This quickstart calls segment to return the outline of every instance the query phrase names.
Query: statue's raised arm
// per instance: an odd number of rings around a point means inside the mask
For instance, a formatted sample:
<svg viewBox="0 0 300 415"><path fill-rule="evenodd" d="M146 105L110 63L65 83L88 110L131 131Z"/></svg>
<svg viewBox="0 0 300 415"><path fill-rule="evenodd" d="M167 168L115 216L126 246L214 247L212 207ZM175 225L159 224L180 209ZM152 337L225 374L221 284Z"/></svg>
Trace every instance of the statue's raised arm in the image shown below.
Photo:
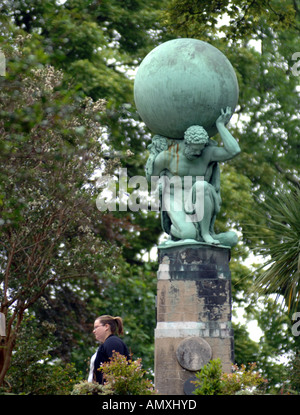
<svg viewBox="0 0 300 415"><path fill-rule="evenodd" d="M229 121L232 114L231 112L231 108L227 107L225 110L221 108L221 114L216 121L216 125L219 133L221 137L224 147L213 147L212 155L211 156L213 161L224 161L229 160L238 155L241 151L240 147L236 140L228 130L226 127L226 125Z"/></svg>

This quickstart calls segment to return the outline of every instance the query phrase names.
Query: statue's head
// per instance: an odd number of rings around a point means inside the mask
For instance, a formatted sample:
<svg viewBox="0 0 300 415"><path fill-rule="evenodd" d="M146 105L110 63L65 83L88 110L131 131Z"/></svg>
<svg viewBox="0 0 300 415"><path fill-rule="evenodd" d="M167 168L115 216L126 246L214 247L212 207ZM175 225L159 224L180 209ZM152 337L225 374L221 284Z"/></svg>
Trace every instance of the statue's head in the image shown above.
<svg viewBox="0 0 300 415"><path fill-rule="evenodd" d="M205 129L201 126L197 125L193 125L186 130L184 134L184 141L185 147L184 154L188 159L192 159L196 158L200 156L204 148L209 142L209 137Z"/></svg>

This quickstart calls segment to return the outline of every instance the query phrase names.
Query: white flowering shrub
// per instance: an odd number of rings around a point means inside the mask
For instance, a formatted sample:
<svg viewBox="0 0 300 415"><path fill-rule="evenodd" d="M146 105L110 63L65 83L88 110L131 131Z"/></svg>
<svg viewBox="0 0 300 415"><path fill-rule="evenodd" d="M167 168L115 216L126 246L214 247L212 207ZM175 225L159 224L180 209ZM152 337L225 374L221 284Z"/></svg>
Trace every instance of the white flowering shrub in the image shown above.
<svg viewBox="0 0 300 415"><path fill-rule="evenodd" d="M0 369L0 386L7 372L25 311L38 300L49 285L71 279L98 278L99 274L108 267L115 267L120 250L101 238L97 228L102 225L101 213L97 210L94 202L96 189L91 178L96 168L110 168L102 156L104 143L101 115L105 108L103 99L96 102L89 98L83 98L78 94L70 92L67 83L63 88L64 74L43 62L43 54L37 47L33 56L30 48L26 48L26 41L35 42L35 38L29 39L20 37L6 47L6 76L1 78L0 99L0 255L1 262L0 293L0 305L7 318L4 362Z"/></svg>

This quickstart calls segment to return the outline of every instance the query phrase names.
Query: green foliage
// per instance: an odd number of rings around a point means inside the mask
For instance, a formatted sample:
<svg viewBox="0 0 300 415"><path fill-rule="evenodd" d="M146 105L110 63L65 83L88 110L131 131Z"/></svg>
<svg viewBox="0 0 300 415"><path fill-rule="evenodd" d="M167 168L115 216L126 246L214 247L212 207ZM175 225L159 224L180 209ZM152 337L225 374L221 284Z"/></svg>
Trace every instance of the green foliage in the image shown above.
<svg viewBox="0 0 300 415"><path fill-rule="evenodd" d="M294 354L299 349L298 338L292 335L290 318L287 312L283 310L281 306L275 302L271 298L264 302L264 306L263 310L253 310L252 313L262 331L263 334L259 341L259 352L256 361L259 365L261 372L269 381L268 388L276 392L283 384L290 375L287 370L288 362ZM284 356L285 363L279 358Z"/></svg>
<svg viewBox="0 0 300 415"><path fill-rule="evenodd" d="M243 392L247 392L255 394L259 394L262 393L262 388L267 382L256 369L256 363L251 363L247 370L245 365L241 365L241 367L234 365L233 369L233 373L223 373L222 378L224 386L223 394L227 395L242 394Z"/></svg>
<svg viewBox="0 0 300 415"><path fill-rule="evenodd" d="M288 369L290 376L289 380L289 384L290 390L294 393L298 393L300 396L300 357L299 353L296 353L290 364Z"/></svg>
<svg viewBox="0 0 300 415"><path fill-rule="evenodd" d="M243 153L231 162L238 173L247 177L252 183L252 191L258 194L273 193L276 188L278 175L291 182L298 183L299 153L297 146L299 139L299 121L297 115L300 96L298 86L298 77L293 75L291 69L294 63L292 56L297 50L300 14L296 3L290 1L268 0L261 2L253 2L249 0L237 1L206 1L196 2L189 0L173 0L168 3L165 14L167 27L177 36L193 37L208 41L223 51L235 68L240 87L239 104L236 110L236 119L231 127L233 134L239 141ZM230 194L223 195L224 202Z"/></svg>
<svg viewBox="0 0 300 415"><path fill-rule="evenodd" d="M110 385L99 385L101 384L86 381L82 381L75 385L71 393L71 395L113 395L113 392L111 388L110 390Z"/></svg>
<svg viewBox="0 0 300 415"><path fill-rule="evenodd" d="M50 353L55 344L55 338L53 334L56 328L45 322L39 330L37 330L38 322L31 316L26 317L18 336L15 351L12 358L12 363L5 379L5 383L0 393L8 394L52 395L65 395L70 393L74 385L82 379L82 375L77 370L73 364L65 364L60 361L53 361L51 357Z"/></svg>
<svg viewBox="0 0 300 415"><path fill-rule="evenodd" d="M261 17L263 14L269 27L275 30L283 30L288 27L293 23L296 12L296 7L289 3L276 0L266 0L258 2L249 0L238 1L219 0L196 2L192 0L171 0L167 6L166 23L170 30L187 37L197 37L201 38L212 34L216 35L219 32L225 31L228 38L236 41L241 38L246 39L259 31L261 23ZM219 19L221 14L225 14L228 18L228 23L220 24Z"/></svg>
<svg viewBox="0 0 300 415"><path fill-rule="evenodd" d="M35 134L35 141L28 137L28 141L36 143L40 147L44 133L53 130L65 138L62 148L54 139L47 146L56 150L53 165L60 178L57 182L57 192L61 189L59 199L73 201L74 179L68 189L71 193L63 194L70 177L61 160L71 150L89 164L83 164L90 169L76 185L76 191L84 185L84 195L92 203L85 212L84 225L92 226L99 239L88 242L91 234L82 231L88 227L79 228L83 218L74 218L73 226L60 246L59 254L55 258L56 263L64 262L65 266L59 270L65 279L56 280L44 289L45 307L38 301L31 301L31 308L41 322L46 321L56 325L56 345L51 354L65 361L76 361L76 367L84 371L87 359L92 352L93 339L90 335L94 317L108 310L124 317L127 330L125 341L133 345L133 352L143 357L146 367L153 367L153 333L155 322L154 281L155 275L151 268L147 269L136 255L143 249L149 249L156 243L160 233L160 224L156 217L148 224L147 213L127 214L110 213L102 215L95 208L96 189L93 182L86 186L94 169L104 164L108 167L104 173L108 174L118 167L116 155L131 175L143 172L145 157L144 150L149 137L144 126L139 123L133 105L133 78L124 71L134 71L139 62L165 34L158 17L163 4L162 0L144 1L103 1L96 4L86 0L69 0L63 4L50 0L44 2L23 0L15 2L9 0L1 6L0 33L11 70L7 71L9 79L17 78L18 86L23 83L14 73L27 75L31 69L41 69L47 63L63 76L55 88L55 103L51 94L37 102L26 111L26 122L22 112L14 124L21 136L38 122L45 126ZM86 157L85 149L89 128L84 128L87 114L79 112L81 103L90 103L93 108L93 100L107 103L92 118L105 127L105 151L103 155L100 143L97 150ZM79 135L82 155L78 154L78 146L72 147L73 139L67 121L73 117L73 109L80 119L75 133ZM10 192L13 216L18 220L27 201ZM23 50L21 58L14 58L12 54L21 47L15 47L16 35L20 35ZM15 163L14 168L22 183L23 167ZM42 222L40 217L32 215L34 226ZM29 154L25 145L20 147L19 153ZM48 190L45 185L40 191L48 198ZM77 266L72 279L70 272L75 262ZM134 157L127 157L127 148L134 152ZM110 242L114 242L120 249L110 249ZM15 101L20 98L15 92L12 97ZM57 205L56 199L51 198L53 207ZM122 249L124 257L116 259ZM100 131L98 135L104 144L104 138ZM36 180L36 188L44 183ZM85 270L88 279L82 278ZM9 203L4 193L2 199ZM41 173L33 167L32 172ZM87 244L82 244L84 235ZM44 118L49 113L49 121Z"/></svg>
<svg viewBox="0 0 300 415"><path fill-rule="evenodd" d="M251 364L247 370L245 365L243 365L239 368L236 364L233 368L233 373L222 373L222 364L220 359L214 359L202 368L201 371L196 373L197 380L193 382L197 386L193 394L200 395L231 395L247 393L252 394L260 393L259 388L266 383L266 381L256 369L256 364Z"/></svg>
<svg viewBox="0 0 300 415"><path fill-rule="evenodd" d="M156 281L154 272L151 267L151 262L143 267L126 265L122 267L118 273L110 277L111 284L106 289L103 294L102 300L95 299L94 308L98 303L97 308L100 314L105 311L123 316L125 332L124 340L130 349L134 358L137 356L142 357L144 367L150 370L154 365L154 331L156 323L154 310L155 310ZM105 301L105 309L101 303Z"/></svg>
<svg viewBox="0 0 300 415"><path fill-rule="evenodd" d="M300 237L300 219L299 215L300 195L300 189L290 187L286 189L281 189L273 196L268 196L257 212L258 216L266 218L266 224L253 230L254 236L263 241L263 245L257 247L256 251L265 258L263 268L268 268L260 273L255 282L255 289L262 293L270 294L275 293L284 297L288 310L292 312L296 310L300 299L300 247L299 243Z"/></svg>
<svg viewBox="0 0 300 415"><path fill-rule="evenodd" d="M253 361L257 361L260 350L260 345L256 342L250 339L248 331L246 325L238 324L233 324L234 336L234 351L235 363L240 366L246 362Z"/></svg>
<svg viewBox="0 0 300 415"><path fill-rule="evenodd" d="M286 309L272 298L256 297L256 302L249 302L244 309L245 324L233 324L235 339L235 362L240 366L249 362L256 362L263 377L268 379L267 389L269 393L277 393L286 383L290 384L292 371L289 369L293 361L293 357L299 349L299 336L293 336L291 318ZM249 336L247 329L248 321L256 322L258 327L261 332L261 336L257 341L253 341Z"/></svg>
<svg viewBox="0 0 300 415"><path fill-rule="evenodd" d="M49 286L69 280L96 278L108 265L112 268L121 251L107 240L102 239L96 224L101 223L101 215L94 205L94 187L86 185L95 168L104 162L102 151L100 115L104 108L103 100L95 102L88 98L83 98L74 93L71 98L68 91L58 91L64 74L50 66L37 65L36 57L26 45L29 38L7 39L7 51L12 44L14 48L7 56L7 76L2 80L0 112L1 116L0 125L2 136L0 162L0 193L1 197L0 212L1 216L0 233L1 288L0 292L1 310L8 318L4 368L0 367L0 384L5 375L16 338L26 310L35 304Z"/></svg>
<svg viewBox="0 0 300 415"><path fill-rule="evenodd" d="M71 394L74 395L149 395L157 394L151 381L146 377L147 373L142 367L142 359L140 358L136 360L127 360L126 357L114 351L113 355L108 362L102 364L98 370L103 371L104 385L100 385L92 382L83 381L75 385Z"/></svg>
<svg viewBox="0 0 300 415"><path fill-rule="evenodd" d="M101 365L101 369L106 384L113 390L115 395L152 395L156 393L153 385L151 381L145 377L147 372L142 367L142 360L140 359L127 361L126 357L115 352L109 362L107 362Z"/></svg>
<svg viewBox="0 0 300 415"><path fill-rule="evenodd" d="M214 359L204 366L201 371L196 373L196 376L198 380L194 381L196 387L194 393L196 395L219 395L223 393L224 386L222 379L222 364L220 359Z"/></svg>
<svg viewBox="0 0 300 415"><path fill-rule="evenodd" d="M11 366L12 369L6 379L3 387L0 388L0 394L27 395L70 395L74 385L82 379L78 374L77 370L73 364L51 363L50 355L45 357L49 358L44 361L36 362L27 368L24 367L17 371L15 366Z"/></svg>

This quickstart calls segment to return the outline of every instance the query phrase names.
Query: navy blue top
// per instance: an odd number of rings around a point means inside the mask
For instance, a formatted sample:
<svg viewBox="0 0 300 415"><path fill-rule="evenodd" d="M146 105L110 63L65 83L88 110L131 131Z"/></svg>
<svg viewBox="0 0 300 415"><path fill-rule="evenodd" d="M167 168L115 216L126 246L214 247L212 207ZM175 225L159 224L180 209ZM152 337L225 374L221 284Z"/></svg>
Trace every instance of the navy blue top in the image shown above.
<svg viewBox="0 0 300 415"><path fill-rule="evenodd" d="M101 384L103 383L103 376L102 371L97 370L102 363L108 362L110 357L112 357L114 351L119 353L129 359L129 354L128 349L124 342L117 336L111 334L104 342L104 343L99 346L96 356L94 364L94 377L97 382Z"/></svg>

